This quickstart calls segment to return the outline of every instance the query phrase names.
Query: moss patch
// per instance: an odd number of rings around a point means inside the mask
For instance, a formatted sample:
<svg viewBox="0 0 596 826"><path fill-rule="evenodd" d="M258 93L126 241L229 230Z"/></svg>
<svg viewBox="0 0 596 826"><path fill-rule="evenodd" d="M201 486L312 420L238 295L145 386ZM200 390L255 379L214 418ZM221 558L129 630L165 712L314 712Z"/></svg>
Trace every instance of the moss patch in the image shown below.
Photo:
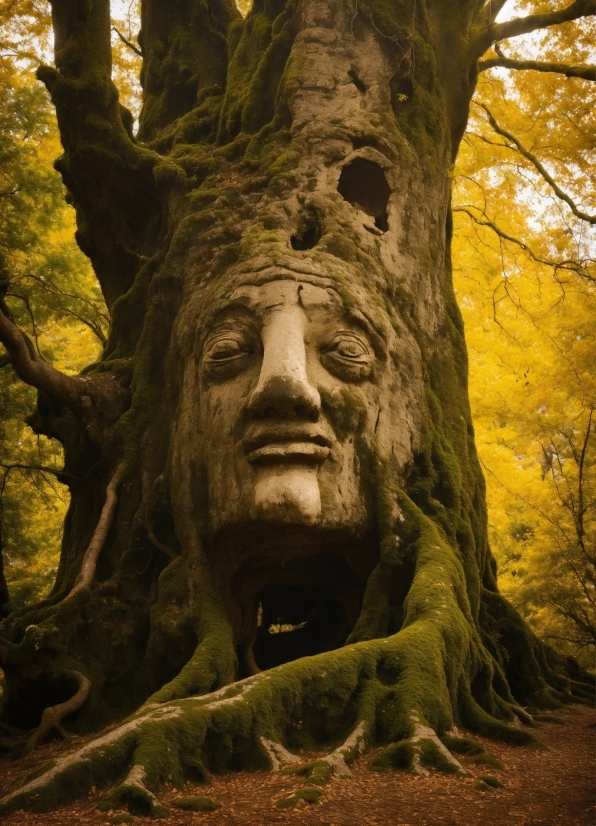
<svg viewBox="0 0 596 826"><path fill-rule="evenodd" d="M317 805L323 793L320 789L305 787L297 790L290 796L278 801L276 805L280 808L294 808L301 800L310 805Z"/></svg>
<svg viewBox="0 0 596 826"><path fill-rule="evenodd" d="M199 797L179 798L171 802L171 806L184 811L201 812L206 812L213 811L219 808L221 804L217 803L208 797L197 796Z"/></svg>

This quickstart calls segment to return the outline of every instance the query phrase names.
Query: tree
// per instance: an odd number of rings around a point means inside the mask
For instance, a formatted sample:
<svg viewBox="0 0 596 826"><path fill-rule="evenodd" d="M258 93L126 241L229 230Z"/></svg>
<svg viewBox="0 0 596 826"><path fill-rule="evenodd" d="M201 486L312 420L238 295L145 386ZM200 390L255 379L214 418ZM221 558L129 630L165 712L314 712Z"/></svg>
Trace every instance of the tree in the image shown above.
<svg viewBox="0 0 596 826"><path fill-rule="evenodd" d="M528 70L481 74L467 133L458 157L455 193L455 282L462 304L472 368L471 397L479 454L485 467L489 505L489 537L499 565L499 587L544 639L579 657L588 668L593 663L594 585L594 474L591 412L595 400L591 358L594 327L592 308L595 267L592 227L594 204L589 161L593 153L594 114L586 97L586 79L562 79L552 71L537 71L535 54ZM584 23L571 44L569 26L540 43L542 68L551 69L558 51L566 54L569 63L587 62L594 35L594 21ZM508 63L528 65L524 48L515 41L506 47ZM550 170L546 179L539 168ZM556 181L556 192L547 178Z"/></svg>
<svg viewBox="0 0 596 826"><path fill-rule="evenodd" d="M458 767L437 739L456 724L517 743L535 742L528 732L508 725L516 716L529 722L525 709L591 697L583 672L540 643L498 590L487 538L484 482L476 455L467 394L467 367L463 327L451 285L450 171L466 126L480 60L492 43L596 13L596 3L578 0L565 8L497 23L501 3L334 3L258 1L244 20L232 3L142 3L143 105L137 137L111 80L109 2L53 2L56 66L38 70L55 103L65 153L58 165L77 211L77 242L91 260L112 317L102 359L78 376L66 376L43 359L12 319L6 301L1 305L0 337L19 377L39 390L37 430L62 441L71 500L56 583L49 599L4 621L7 715L25 724L52 701L29 747L76 710L79 726L92 726L138 709L128 720L4 800L4 806L50 807L97 784L120 780L105 805L131 795L159 814L158 785L227 768L274 766L293 759L284 748L314 742L319 748L350 736L326 761L340 771L368 741L395 743L387 759L416 766L439 755Z"/></svg>
<svg viewBox="0 0 596 826"><path fill-rule="evenodd" d="M29 21L24 32L14 5L1 11L5 51L0 58L0 96L3 102L0 144L0 186L2 209L0 216L0 280L18 325L27 331L40 352L62 370L76 374L91 360L104 340L108 317L89 263L74 243L72 210L64 202L63 187L50 165L60 149L52 109L46 94L31 74L15 70L15 66L39 65L38 56L31 50L31 37L43 48L43 15L33 3L17 8ZM66 509L65 490L54 477L60 468L61 450L58 442L33 434L24 422L34 407L35 391L17 378L7 357L0 360L0 456L0 615L26 601L33 602L50 590L56 576L55 558ZM2 578L3 566L11 583L10 594Z"/></svg>

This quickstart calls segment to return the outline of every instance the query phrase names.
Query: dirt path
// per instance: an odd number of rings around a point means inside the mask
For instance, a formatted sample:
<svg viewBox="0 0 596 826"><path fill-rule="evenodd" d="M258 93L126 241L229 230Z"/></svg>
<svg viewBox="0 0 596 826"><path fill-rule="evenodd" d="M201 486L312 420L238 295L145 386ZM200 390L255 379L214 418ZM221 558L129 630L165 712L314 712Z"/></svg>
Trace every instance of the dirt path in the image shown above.
<svg viewBox="0 0 596 826"><path fill-rule="evenodd" d="M299 809L281 810L275 805L278 800L290 794L303 783L295 778L263 773L230 775L215 778L209 787L188 786L183 792L164 794L161 800L166 806L178 797L208 796L222 805L217 811L209 813L181 812L173 809L167 826L199 824L206 826L356 826L534 826L595 826L595 756L596 714L593 710L573 705L568 712L553 715L561 722L542 723L537 733L549 747L549 751L541 752L501 745L477 737L504 765L498 770L467 766L474 776L490 774L502 781L503 787L482 791L474 786L474 778L459 779L451 776L415 777L403 773L379 774L367 770L370 755L366 755L354 765L352 778L345 780L334 779L324 788L320 803ZM93 808L99 797L91 796L85 803L68 806L55 813L40 815L15 813L3 819L7 826L64 826L74 824L101 826L116 822L147 823L140 817L127 818L123 813L102 814ZM22 761L0 760L0 785L3 791L13 788L18 781L64 749L61 745L49 744Z"/></svg>

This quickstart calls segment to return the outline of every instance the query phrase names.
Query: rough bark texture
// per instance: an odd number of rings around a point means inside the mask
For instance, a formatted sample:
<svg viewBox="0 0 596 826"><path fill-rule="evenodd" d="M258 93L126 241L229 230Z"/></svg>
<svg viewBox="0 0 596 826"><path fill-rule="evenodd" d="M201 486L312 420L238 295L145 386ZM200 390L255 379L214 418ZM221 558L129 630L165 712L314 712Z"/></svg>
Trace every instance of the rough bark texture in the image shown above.
<svg viewBox="0 0 596 826"><path fill-rule="evenodd" d="M56 67L39 70L56 106L65 154L58 164L77 210L79 244L91 258L113 317L106 352L81 380L105 389L105 401L90 392L84 412L43 386L33 426L64 443L71 500L56 586L47 602L3 622L7 719L24 727L36 726L43 709L73 692L60 674L76 670L92 680L90 698L76 715L76 727L85 730L137 711L126 723L53 767L3 804L47 808L102 783L121 781L107 803L138 796L155 815L159 784L219 770L272 765L271 745L334 747L362 723L359 742L418 742L422 731L443 735L457 725L522 744L534 742L531 734L511 726L514 706L550 706L591 695L578 669L541 644L497 591L495 563L487 543L485 497L468 404L466 347L450 274L450 169L464 130L479 58L495 32L488 3L429 0L256 0L246 21L224 0L143 0L144 103L138 141L132 138L111 81L108 0L55 0ZM238 396L217 396L229 377L205 379L210 325L233 295L247 309L254 296L281 282L311 327L341 310L367 354L320 348L316 368L336 377L328 386L310 374L312 339L287 347L302 358L317 400L254 401L269 356L245 350L247 383ZM243 472L227 465L225 439L246 406L247 421L296 419L301 427L299 498L285 464L280 472L289 491L260 510L244 503ZM76 585L114 474L120 489L91 584ZM299 638L276 649L261 629L274 626L285 599ZM326 424L334 433L326 442L307 428ZM259 461L275 462L271 438ZM321 617L316 635L306 633L314 615ZM357 367L326 363L356 358Z"/></svg>

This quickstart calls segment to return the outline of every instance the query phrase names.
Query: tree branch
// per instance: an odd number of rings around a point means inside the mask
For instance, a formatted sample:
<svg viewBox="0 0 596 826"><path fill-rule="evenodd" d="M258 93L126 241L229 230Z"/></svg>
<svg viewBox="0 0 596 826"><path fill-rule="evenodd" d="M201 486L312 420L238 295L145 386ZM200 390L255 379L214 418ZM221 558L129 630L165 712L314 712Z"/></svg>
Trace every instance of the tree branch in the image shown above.
<svg viewBox="0 0 596 826"><path fill-rule="evenodd" d="M500 238L516 245L537 263L550 267L556 270L568 270L574 272L582 278L592 281L594 280L583 265L579 262L568 260L559 262L541 258L534 253L530 247L521 240L505 232L493 221L488 217L486 213L478 207L472 207L463 206L452 208L453 213L464 213L476 224L489 228ZM480 218L471 211L475 208L484 218Z"/></svg>
<svg viewBox="0 0 596 826"><path fill-rule="evenodd" d="M0 342L5 346L17 375L28 384L38 389L49 393L61 401L72 410L79 412L82 407L88 407L92 404L84 386L79 379L67 376L54 368L39 355L28 338L11 319L9 311L4 302L0 300Z"/></svg>
<svg viewBox="0 0 596 826"><path fill-rule="evenodd" d="M561 74L567 77L575 77L590 81L596 81L596 66L571 66L563 64L543 62L528 60L516 60L504 56L496 58L491 58L484 60L478 62L478 71L482 72L495 67L500 67L517 70L532 70L540 72Z"/></svg>
<svg viewBox="0 0 596 826"><path fill-rule="evenodd" d="M491 125L496 132L507 140L513 143L519 153L527 159L531 163L553 190L559 199L563 201L568 205L575 216L591 224L596 224L596 215L591 215L579 209L569 195L568 195L561 189L536 156L522 145L520 141L512 134L499 125L493 115L485 104L480 103L479 106L484 109ZM513 149L510 145L508 148Z"/></svg>
<svg viewBox="0 0 596 826"><path fill-rule="evenodd" d="M24 382L37 389L48 393L68 407L79 418L85 423L93 439L97 434L97 425L100 420L111 423L117 420L129 403L130 393L120 386L116 376L110 373L105 373L75 377L69 376L57 370L38 353L29 339L12 320L9 309L0 298L0 342L6 349L12 365L17 374Z"/></svg>
<svg viewBox="0 0 596 826"><path fill-rule="evenodd" d="M124 44L128 47L140 57L144 57L142 52L141 49L136 46L130 41L120 32L116 26L112 25L112 29L117 35L123 44Z"/></svg>
<svg viewBox="0 0 596 826"><path fill-rule="evenodd" d="M489 44L495 42L529 33L536 30L560 24L596 14L596 0L576 0L567 7L553 12L529 15L521 18L517 18L498 24L493 24L490 28L488 34Z"/></svg>

